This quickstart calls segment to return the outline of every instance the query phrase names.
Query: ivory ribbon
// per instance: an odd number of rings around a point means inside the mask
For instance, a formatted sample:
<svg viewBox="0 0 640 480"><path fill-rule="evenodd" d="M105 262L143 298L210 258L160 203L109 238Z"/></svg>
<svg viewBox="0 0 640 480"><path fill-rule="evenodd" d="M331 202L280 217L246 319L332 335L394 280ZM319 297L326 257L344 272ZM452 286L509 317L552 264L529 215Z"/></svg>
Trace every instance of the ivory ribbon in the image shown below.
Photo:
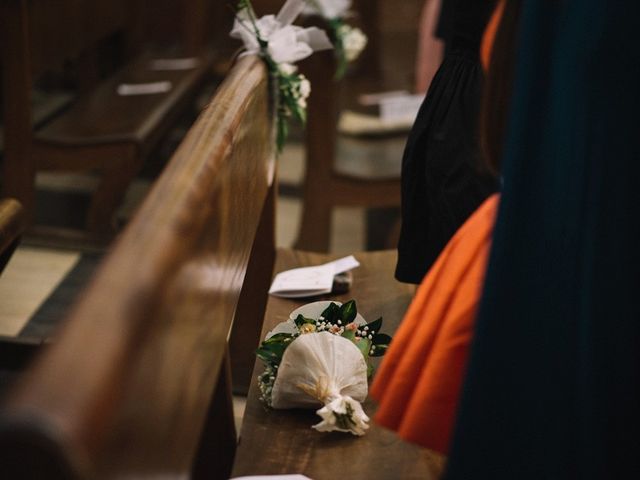
<svg viewBox="0 0 640 480"><path fill-rule="evenodd" d="M369 418L364 412L360 403L349 396L343 395L330 385L330 383L325 376L321 376L315 385L299 383L295 386L312 397L322 402L324 406L316 412L323 420L312 427L315 429L322 432L338 431L351 433L357 436L362 436L369 427ZM344 424L338 421L338 417L344 418L348 414L348 421Z"/></svg>
<svg viewBox="0 0 640 480"><path fill-rule="evenodd" d="M315 27L304 28L292 25L307 3L303 0L288 0L281 9L277 16L268 15L255 20L255 26L249 15L253 15L245 10L239 12L230 35L234 38L240 39L244 44L246 51L244 55L261 53L257 36L267 43L267 52L276 63L293 63L308 57L314 52L333 48L332 44L324 31Z"/></svg>

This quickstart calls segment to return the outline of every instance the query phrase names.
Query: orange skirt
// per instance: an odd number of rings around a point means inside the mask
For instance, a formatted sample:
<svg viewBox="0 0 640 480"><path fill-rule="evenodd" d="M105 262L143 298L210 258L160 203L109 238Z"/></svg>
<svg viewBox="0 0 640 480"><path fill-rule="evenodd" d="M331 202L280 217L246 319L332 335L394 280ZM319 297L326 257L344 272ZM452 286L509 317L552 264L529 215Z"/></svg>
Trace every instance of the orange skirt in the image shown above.
<svg viewBox="0 0 640 480"><path fill-rule="evenodd" d="M475 317L481 294L499 196L495 194L486 200L455 234L424 279L377 373L370 391L371 396L380 403L375 419L380 425L396 431L404 439L447 454L471 341Z"/></svg>

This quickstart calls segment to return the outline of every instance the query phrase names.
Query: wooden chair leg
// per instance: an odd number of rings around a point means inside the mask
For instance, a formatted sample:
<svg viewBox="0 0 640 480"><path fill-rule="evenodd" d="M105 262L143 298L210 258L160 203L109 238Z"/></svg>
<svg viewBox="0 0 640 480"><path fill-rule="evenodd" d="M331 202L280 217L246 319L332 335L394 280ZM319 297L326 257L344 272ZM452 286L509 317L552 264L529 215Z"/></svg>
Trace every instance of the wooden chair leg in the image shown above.
<svg viewBox="0 0 640 480"><path fill-rule="evenodd" d="M129 186L142 167L142 159L139 155L135 146L131 146L127 154L122 157L121 161L114 162L114 167L103 171L101 180L92 198L87 217L87 228L91 233L100 234L113 232L115 228L113 216L124 197Z"/></svg>
<svg viewBox="0 0 640 480"><path fill-rule="evenodd" d="M397 249L400 236L402 221L401 216L398 214L390 231L386 239L386 249Z"/></svg>
<svg viewBox="0 0 640 480"><path fill-rule="evenodd" d="M332 219L332 205L322 201L320 197L321 193L305 190L301 224L298 238L296 242L295 248L299 250L321 252L328 252L330 247Z"/></svg>
<svg viewBox="0 0 640 480"><path fill-rule="evenodd" d="M237 443L237 436L235 426L231 388L231 374L229 354L227 350L216 389L207 415L194 464L191 478L195 480L203 479L212 480L225 480L230 477L233 465Z"/></svg>

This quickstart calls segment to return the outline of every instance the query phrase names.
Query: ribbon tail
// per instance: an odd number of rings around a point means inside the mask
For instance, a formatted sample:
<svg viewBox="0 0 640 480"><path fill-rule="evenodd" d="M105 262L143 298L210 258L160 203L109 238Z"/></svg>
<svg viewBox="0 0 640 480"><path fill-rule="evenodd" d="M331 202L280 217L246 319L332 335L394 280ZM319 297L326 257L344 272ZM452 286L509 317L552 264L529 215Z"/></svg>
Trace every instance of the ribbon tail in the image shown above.
<svg viewBox="0 0 640 480"><path fill-rule="evenodd" d="M291 25L302 11L305 7L306 3L304 0L287 0L281 9L276 18L276 19L282 26Z"/></svg>
<svg viewBox="0 0 640 480"><path fill-rule="evenodd" d="M298 33L298 37L306 43L311 47L313 51L319 51L326 50L334 48L325 31L316 27L309 27Z"/></svg>

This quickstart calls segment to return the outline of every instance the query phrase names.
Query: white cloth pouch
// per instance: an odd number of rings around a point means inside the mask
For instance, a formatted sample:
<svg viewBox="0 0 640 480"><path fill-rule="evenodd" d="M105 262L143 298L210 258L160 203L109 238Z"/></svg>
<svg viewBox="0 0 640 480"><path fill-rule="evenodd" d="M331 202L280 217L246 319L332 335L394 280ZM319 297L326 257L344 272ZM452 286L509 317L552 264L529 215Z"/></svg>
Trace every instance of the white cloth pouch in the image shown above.
<svg viewBox="0 0 640 480"><path fill-rule="evenodd" d="M367 373L367 365L361 352L350 340L327 332L301 334L287 348L282 358L272 392L272 407L276 409L303 408L315 408L322 406L317 412L323 419L321 423L313 426L319 431L346 431L361 436L368 427L368 419L359 403L365 400L368 392Z"/></svg>

